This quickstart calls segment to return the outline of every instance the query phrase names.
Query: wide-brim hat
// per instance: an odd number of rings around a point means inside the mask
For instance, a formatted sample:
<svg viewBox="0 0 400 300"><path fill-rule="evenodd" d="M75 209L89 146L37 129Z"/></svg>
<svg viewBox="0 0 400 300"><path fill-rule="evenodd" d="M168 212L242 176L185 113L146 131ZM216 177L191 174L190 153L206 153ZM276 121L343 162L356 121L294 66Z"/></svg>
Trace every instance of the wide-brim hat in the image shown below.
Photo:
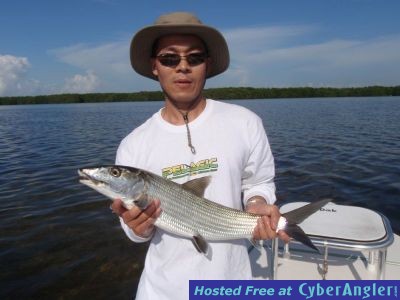
<svg viewBox="0 0 400 300"><path fill-rule="evenodd" d="M160 16L153 25L145 27L137 32L131 41L130 54L131 65L136 72L151 79L158 80L156 76L153 74L151 60L154 43L161 37L174 34L189 34L197 36L205 43L211 62L206 77L209 78L225 71L229 65L229 52L227 44L222 34L214 28L203 24L197 17L192 14L184 12L178 12Z"/></svg>

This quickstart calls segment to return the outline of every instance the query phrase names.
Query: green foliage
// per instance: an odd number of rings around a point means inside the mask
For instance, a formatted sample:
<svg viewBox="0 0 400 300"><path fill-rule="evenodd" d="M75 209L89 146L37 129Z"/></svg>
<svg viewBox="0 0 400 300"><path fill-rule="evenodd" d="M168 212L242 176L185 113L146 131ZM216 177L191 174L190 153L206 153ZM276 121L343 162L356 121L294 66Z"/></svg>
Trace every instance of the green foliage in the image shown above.
<svg viewBox="0 0 400 300"><path fill-rule="evenodd" d="M302 98L325 97L355 97L378 96L400 96L400 86L393 87L371 86L372 87L348 88L331 88L327 87L321 88L301 87L285 88L253 88L249 87L233 88L227 88L209 89L205 90L205 95L210 98L219 99L263 99L286 98Z"/></svg>
<svg viewBox="0 0 400 300"><path fill-rule="evenodd" d="M264 99L287 98L301 98L324 97L355 97L378 96L400 96L400 86L389 87L377 86L368 86L370 87L348 88L333 88L327 87L319 88L303 87L281 88L263 88L241 87L235 87L215 88L205 89L204 94L206 97L223 100L227 99L231 100L236 99ZM46 95L36 96L12 97L0 97L0 105L35 104L79 103L110 102L150 101L160 101L164 99L162 91L143 91L135 93L107 93L75 94Z"/></svg>

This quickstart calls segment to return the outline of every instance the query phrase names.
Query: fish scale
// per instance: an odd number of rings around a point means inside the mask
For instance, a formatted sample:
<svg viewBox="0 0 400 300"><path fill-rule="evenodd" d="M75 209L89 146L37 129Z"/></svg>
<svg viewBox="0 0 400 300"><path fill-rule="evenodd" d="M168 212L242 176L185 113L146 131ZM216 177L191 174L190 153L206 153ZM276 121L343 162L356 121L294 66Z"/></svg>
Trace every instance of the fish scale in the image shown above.
<svg viewBox="0 0 400 300"><path fill-rule="evenodd" d="M219 205L216 203L197 196L189 192L184 190L178 185L172 182L170 184L160 183L158 178L154 176L149 176L148 180L150 188L147 194L152 198L159 198L161 203L162 213L155 225L174 233L190 237L197 233L208 240L222 240L244 238L251 238L253 230L257 223L258 216ZM182 220L179 222L173 222L177 219Z"/></svg>

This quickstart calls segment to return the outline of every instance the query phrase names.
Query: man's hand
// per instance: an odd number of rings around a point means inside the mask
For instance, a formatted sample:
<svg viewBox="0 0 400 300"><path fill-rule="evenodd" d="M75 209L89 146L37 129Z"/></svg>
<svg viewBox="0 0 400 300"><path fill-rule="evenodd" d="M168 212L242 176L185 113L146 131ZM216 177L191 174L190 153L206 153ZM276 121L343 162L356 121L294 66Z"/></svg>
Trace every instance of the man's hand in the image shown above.
<svg viewBox="0 0 400 300"><path fill-rule="evenodd" d="M150 203L146 209L142 210L137 207L133 207L132 209L128 210L122 205L122 201L120 199L116 199L111 206L112 211L116 214L123 219L124 223L137 235L141 237L146 238L151 236L154 230L154 224L156 220L161 214L160 202L159 200L155 200Z"/></svg>
<svg viewBox="0 0 400 300"><path fill-rule="evenodd" d="M254 240L263 240L272 239L277 236L285 242L289 242L290 238L285 232L281 230L277 233L276 232L278 222L281 215L277 206L268 204L262 197L252 197L248 202L246 206L246 211L255 214L262 215L262 217L258 219L257 225L254 230L253 235Z"/></svg>

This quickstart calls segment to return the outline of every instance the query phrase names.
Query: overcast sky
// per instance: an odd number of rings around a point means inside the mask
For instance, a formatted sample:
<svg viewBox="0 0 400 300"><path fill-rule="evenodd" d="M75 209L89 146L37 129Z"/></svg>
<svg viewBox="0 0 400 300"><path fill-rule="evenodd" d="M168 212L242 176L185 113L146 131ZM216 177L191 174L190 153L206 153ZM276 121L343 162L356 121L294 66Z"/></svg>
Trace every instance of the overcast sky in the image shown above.
<svg viewBox="0 0 400 300"><path fill-rule="evenodd" d="M231 53L231 63L227 72L209 80L206 87L244 86L259 87L329 86L334 87L381 85L387 86L400 85L400 0L345 0L217 1L213 0L195 1L71 0L67 1L49 0L4 0L0 12L0 96L29 95L65 93L116 92L133 92L159 89L157 82L141 77L131 69L129 59L129 44L134 33L139 29L152 23L161 14L174 11L187 11L195 13L205 23L218 28L226 37Z"/></svg>

